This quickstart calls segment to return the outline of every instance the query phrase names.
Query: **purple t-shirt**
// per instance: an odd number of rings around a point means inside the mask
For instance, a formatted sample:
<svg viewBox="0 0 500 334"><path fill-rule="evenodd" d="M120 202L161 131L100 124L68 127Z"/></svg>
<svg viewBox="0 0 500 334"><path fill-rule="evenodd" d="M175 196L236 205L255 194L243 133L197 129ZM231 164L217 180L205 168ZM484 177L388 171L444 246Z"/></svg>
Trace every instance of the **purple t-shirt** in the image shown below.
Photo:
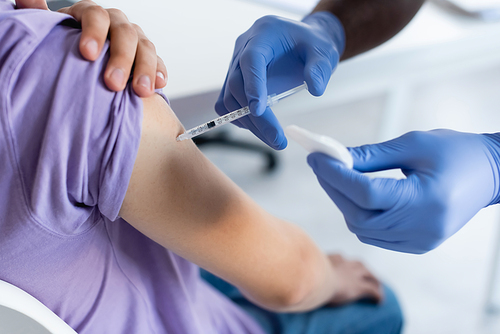
<svg viewBox="0 0 500 334"><path fill-rule="evenodd" d="M196 266L147 238L117 216L126 192L139 144L142 118L142 103L129 86L124 92L114 93L104 87L103 73L107 59L106 52L95 62L84 61L79 52L80 31L69 17L63 14L36 10L15 10L9 1L0 0L0 279L14 284L37 298L81 334L168 333L191 334L208 333L262 333L258 325L233 303L201 280Z"/></svg>

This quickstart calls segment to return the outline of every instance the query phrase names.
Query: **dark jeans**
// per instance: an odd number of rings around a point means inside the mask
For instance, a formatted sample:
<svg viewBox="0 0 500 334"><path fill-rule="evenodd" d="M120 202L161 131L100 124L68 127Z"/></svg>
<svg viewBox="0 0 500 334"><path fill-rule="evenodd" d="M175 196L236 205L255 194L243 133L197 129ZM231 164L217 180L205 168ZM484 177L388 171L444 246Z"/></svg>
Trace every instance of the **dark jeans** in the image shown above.
<svg viewBox="0 0 500 334"><path fill-rule="evenodd" d="M201 276L209 283L236 303L255 319L268 334L400 334L403 326L403 315L399 304L392 290L384 285L384 301L380 304L376 304L366 301L362 301L338 307L323 307L310 312L298 313L276 313L265 310L251 303L235 287L221 279L201 269Z"/></svg>

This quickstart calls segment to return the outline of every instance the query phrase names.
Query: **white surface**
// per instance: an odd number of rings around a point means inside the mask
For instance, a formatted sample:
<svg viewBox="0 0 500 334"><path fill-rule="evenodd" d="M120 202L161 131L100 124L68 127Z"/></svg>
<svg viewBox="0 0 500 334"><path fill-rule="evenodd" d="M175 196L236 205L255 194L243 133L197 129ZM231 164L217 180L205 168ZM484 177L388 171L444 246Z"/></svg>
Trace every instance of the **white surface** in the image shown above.
<svg viewBox="0 0 500 334"><path fill-rule="evenodd" d="M317 134L311 132L296 125L290 125L285 128L285 135L299 144L310 153L317 152L325 154L343 163L347 168L352 169L353 167L353 159L350 153L344 145L330 137Z"/></svg>
<svg viewBox="0 0 500 334"><path fill-rule="evenodd" d="M22 313L34 320L47 329L50 333L59 334L76 334L76 332L48 308L36 299L27 293L11 284L0 280L0 305L4 306ZM0 323L0 333L2 327Z"/></svg>

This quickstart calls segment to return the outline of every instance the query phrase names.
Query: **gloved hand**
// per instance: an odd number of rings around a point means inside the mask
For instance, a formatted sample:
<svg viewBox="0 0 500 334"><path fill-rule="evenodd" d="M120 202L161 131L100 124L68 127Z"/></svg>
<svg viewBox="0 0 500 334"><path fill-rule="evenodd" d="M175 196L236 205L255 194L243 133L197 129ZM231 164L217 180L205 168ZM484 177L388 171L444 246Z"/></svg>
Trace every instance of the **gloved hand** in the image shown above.
<svg viewBox="0 0 500 334"><path fill-rule="evenodd" d="M367 145L350 149L354 160L354 170L346 169L343 164L319 153L313 153L308 158L308 162L316 174L321 185L343 213L349 229L363 242L383 248L397 251L420 254L435 248L465 225L478 211L485 207L500 202L499 190L500 186L499 170L500 166L500 134L478 134L462 133L449 130L435 130L427 132L410 132L396 139L381 144ZM407 179L371 178L362 173L401 168Z"/></svg>
<svg viewBox="0 0 500 334"><path fill-rule="evenodd" d="M251 28L237 39L231 64L223 87L215 107L218 114L222 115L248 105L252 114L233 123L240 127L247 128L268 145L276 149L283 149L288 145L281 126L270 108L266 107L267 95L280 93L306 82L310 93L316 97L323 94L333 71L337 65L345 44L344 30L339 20L330 12L317 12L306 17L300 22L274 16L268 16L258 19Z"/></svg>

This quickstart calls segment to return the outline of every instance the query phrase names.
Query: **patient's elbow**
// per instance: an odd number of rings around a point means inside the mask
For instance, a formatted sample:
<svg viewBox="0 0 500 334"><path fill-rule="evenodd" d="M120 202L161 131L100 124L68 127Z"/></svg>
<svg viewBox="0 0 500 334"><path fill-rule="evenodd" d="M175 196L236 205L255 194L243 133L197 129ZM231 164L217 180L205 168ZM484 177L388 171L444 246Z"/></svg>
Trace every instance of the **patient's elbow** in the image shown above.
<svg viewBox="0 0 500 334"><path fill-rule="evenodd" d="M283 272L282 278L274 278L274 283L271 289L267 291L265 303L264 307L276 312L287 312L308 311L310 304L311 296L316 294L320 287L321 283L321 269L314 260L306 262L301 261L300 265L296 266L293 270Z"/></svg>

